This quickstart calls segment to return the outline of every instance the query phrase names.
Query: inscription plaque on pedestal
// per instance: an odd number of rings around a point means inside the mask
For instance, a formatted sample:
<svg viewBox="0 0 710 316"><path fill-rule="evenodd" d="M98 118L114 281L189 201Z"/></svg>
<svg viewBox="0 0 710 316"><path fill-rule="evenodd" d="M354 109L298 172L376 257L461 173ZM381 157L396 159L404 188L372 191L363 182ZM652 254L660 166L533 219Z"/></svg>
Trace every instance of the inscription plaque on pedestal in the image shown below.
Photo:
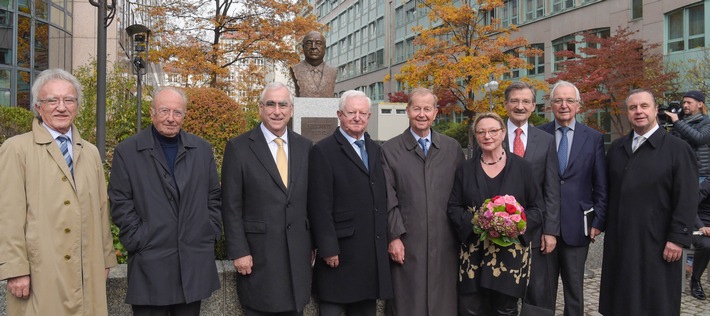
<svg viewBox="0 0 710 316"><path fill-rule="evenodd" d="M333 133L338 125L338 119L333 117L302 117L301 120L301 135L309 139L315 143L329 135Z"/></svg>

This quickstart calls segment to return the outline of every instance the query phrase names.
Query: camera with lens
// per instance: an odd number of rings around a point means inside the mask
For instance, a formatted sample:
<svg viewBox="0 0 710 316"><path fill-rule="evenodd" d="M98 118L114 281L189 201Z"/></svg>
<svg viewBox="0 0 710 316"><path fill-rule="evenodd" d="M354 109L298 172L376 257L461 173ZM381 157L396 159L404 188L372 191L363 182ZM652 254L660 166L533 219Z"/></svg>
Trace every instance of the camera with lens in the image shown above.
<svg viewBox="0 0 710 316"><path fill-rule="evenodd" d="M659 124L663 126L672 126L673 124L667 114L665 114L666 111L672 113L678 114L678 119L682 119L684 115L683 108L679 101L672 101L666 105L661 105L658 110L658 116Z"/></svg>

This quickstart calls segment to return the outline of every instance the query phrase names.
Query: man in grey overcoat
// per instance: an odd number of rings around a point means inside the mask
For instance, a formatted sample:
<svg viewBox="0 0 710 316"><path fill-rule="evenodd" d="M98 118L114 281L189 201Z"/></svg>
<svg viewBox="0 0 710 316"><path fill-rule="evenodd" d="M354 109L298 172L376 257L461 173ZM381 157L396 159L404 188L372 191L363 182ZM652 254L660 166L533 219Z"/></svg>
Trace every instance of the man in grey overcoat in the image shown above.
<svg viewBox="0 0 710 316"><path fill-rule="evenodd" d="M120 143L115 149L108 189L113 221L120 229L120 240L129 253L126 303L131 304L134 315L199 315L201 300L209 297L220 285L215 263L214 244L221 236L220 189L212 147L204 139L180 130L186 114L187 98L182 90L170 87L156 89L150 110L152 125Z"/></svg>
<svg viewBox="0 0 710 316"><path fill-rule="evenodd" d="M237 272L237 289L240 301L248 316L286 315L302 315L304 308L310 299L312 244L306 206L309 152L312 145L311 141L288 129L287 125L293 113L293 98L288 88L280 83L269 83L262 92L259 107L259 112L262 123L250 131L230 140L226 146L222 174L223 196L223 215L228 258L232 260Z"/></svg>
<svg viewBox="0 0 710 316"><path fill-rule="evenodd" d="M447 136L434 132L431 128L437 113L437 98L429 89L417 88L410 93L406 110L411 125L402 134L391 139L382 146L382 161L387 184L387 201L389 242L388 251L390 256L394 298L386 303L387 315L423 316L430 315L457 315L458 244L455 234L449 223L447 215L447 204L454 180L456 168L464 159L462 148L457 141Z"/></svg>

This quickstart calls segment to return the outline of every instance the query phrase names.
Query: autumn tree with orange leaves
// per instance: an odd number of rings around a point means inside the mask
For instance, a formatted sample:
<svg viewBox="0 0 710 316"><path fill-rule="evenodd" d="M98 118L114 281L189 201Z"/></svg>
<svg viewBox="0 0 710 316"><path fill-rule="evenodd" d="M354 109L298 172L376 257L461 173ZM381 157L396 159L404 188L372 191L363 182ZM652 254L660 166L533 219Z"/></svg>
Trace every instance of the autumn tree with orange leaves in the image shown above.
<svg viewBox="0 0 710 316"><path fill-rule="evenodd" d="M646 89L652 92L657 99L663 98L664 92L671 92L675 89L674 84L679 75L677 71L665 67L662 54L657 49L660 44L649 44L647 41L633 37L637 33L627 28L618 28L611 37L603 38L593 33L584 33L582 41L577 41L579 49L579 53L571 51L556 52L556 56L568 58L561 63L562 70L556 73L548 82L554 83L560 80L568 81L576 85L580 92L583 105L580 109L580 113L596 114L598 112L605 114L611 122L613 135L623 135L627 132L624 110L624 102L630 90L640 88ZM591 120L587 123L600 130L604 130L602 124Z"/></svg>
<svg viewBox="0 0 710 316"><path fill-rule="evenodd" d="M149 14L154 17L152 49L150 56L151 60L162 62L167 73L178 75L184 86L207 86L227 91L235 87L235 83L228 78L229 67L233 65L251 65L250 61L262 60L289 65L297 63L300 58L296 43L309 31L323 29L312 14L303 15L311 9L307 0L165 0L159 6L147 8Z"/></svg>
<svg viewBox="0 0 710 316"><path fill-rule="evenodd" d="M413 31L417 34L414 44L418 49L394 78L412 87L419 86L429 87L439 95L445 91L459 104L476 113L489 108L488 98L480 98L477 102L474 97L475 92L484 93L482 86L489 81L492 73L496 78L516 68L530 69L526 56L542 54L539 50L528 48L525 38L512 38L511 34L518 30L515 25L503 26L500 19L491 17L491 12L504 5L504 0L473 0L465 1L447 0L421 0L419 7L427 10L432 27L425 29L421 26L414 27Z"/></svg>

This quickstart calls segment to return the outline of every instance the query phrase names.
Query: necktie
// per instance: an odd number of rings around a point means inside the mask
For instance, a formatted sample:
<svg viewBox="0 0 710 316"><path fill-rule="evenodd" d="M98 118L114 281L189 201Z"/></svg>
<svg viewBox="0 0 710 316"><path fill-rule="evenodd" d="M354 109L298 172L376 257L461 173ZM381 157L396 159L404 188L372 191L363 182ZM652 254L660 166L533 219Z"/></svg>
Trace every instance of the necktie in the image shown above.
<svg viewBox="0 0 710 316"><path fill-rule="evenodd" d="M645 140L645 137L643 136L639 136L637 137L636 137L634 145L632 147L632 151L635 152Z"/></svg>
<svg viewBox="0 0 710 316"><path fill-rule="evenodd" d="M282 181L287 188L288 186L288 163L283 145L283 139L279 138L275 138L274 141L278 147L276 155L276 162L277 168L280 174Z"/></svg>
<svg viewBox="0 0 710 316"><path fill-rule="evenodd" d="M515 135L514 144L514 154L515 154L521 157L524 157L525 152L525 148L522 141L521 136L522 132L523 132L521 128L517 128L515 131L516 137Z"/></svg>
<svg viewBox="0 0 710 316"><path fill-rule="evenodd" d="M59 147L62 154L69 168L72 175L73 175L73 163L72 158L69 152L68 147L69 138L65 135L61 135L56 138L60 141Z"/></svg>
<svg viewBox="0 0 710 316"><path fill-rule="evenodd" d="M360 154L363 161L367 170L369 171L368 158L367 152L365 146L364 140L358 140L354 143L359 147L360 151Z"/></svg>
<svg viewBox="0 0 710 316"><path fill-rule="evenodd" d="M569 127L560 127L559 129L561 132L562 136L560 140L557 153L559 162L559 168L560 174L563 174L567 166L568 160L568 143L567 132L569 131Z"/></svg>
<svg viewBox="0 0 710 316"><path fill-rule="evenodd" d="M418 142L422 149L425 157L427 156L428 150L427 146L428 140L428 139L423 138L419 138Z"/></svg>

